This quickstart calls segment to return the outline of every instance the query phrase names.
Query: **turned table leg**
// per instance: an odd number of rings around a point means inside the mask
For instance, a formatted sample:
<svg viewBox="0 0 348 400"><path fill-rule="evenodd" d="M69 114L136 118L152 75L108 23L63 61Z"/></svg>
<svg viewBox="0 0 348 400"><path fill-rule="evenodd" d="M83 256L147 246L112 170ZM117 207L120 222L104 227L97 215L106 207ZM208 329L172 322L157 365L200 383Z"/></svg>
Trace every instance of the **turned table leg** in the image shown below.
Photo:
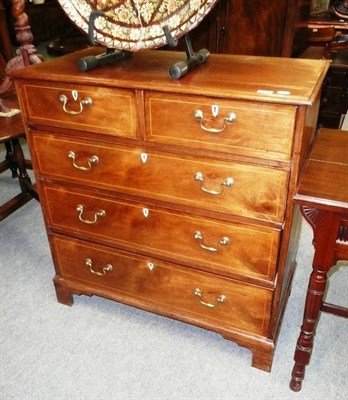
<svg viewBox="0 0 348 400"><path fill-rule="evenodd" d="M312 350L316 326L325 290L327 278L326 273L321 272L314 269L311 276L308 288L305 306L304 317L299 338L298 339L294 357L295 362L292 373L292 379L290 383L290 387L293 391L297 391L301 390L301 386L305 373L305 368L309 363Z"/></svg>
<svg viewBox="0 0 348 400"><path fill-rule="evenodd" d="M340 219L335 213L320 210L315 216L315 221L309 221L313 227L314 237L313 241L315 249L313 264L313 271L310 277L305 306L303 321L300 334L298 339L294 357L295 362L292 373L292 378L290 384L290 388L294 391L300 391L305 372L305 368L309 363L313 345L315 331L325 291L327 280L327 273L335 263L334 250L339 227Z"/></svg>
<svg viewBox="0 0 348 400"><path fill-rule="evenodd" d="M32 187L31 186L31 181L26 169L24 156L23 151L18 138L16 138L12 140L13 156L15 160L17 168L18 168L18 176L19 182L22 192L28 192L28 188Z"/></svg>

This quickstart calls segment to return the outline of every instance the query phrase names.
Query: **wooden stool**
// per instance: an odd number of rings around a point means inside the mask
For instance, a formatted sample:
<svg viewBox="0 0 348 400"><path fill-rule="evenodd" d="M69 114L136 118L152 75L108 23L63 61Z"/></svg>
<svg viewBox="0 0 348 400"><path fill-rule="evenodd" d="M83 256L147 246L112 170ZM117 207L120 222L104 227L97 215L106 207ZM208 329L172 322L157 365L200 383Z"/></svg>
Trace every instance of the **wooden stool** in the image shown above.
<svg viewBox="0 0 348 400"><path fill-rule="evenodd" d="M20 193L16 196L0 206L0 221L5 218L34 197L38 200L38 195L35 188L27 172L27 168L31 168L31 162L25 160L22 148L20 142L20 138L25 138L23 123L20 114L18 114L8 117L0 117L0 143L4 143L6 150L5 160L0 163L0 174L9 168L12 172L12 178L18 178ZM17 103L15 95L13 94L10 96L6 96L6 104L11 105L11 107L16 108Z"/></svg>

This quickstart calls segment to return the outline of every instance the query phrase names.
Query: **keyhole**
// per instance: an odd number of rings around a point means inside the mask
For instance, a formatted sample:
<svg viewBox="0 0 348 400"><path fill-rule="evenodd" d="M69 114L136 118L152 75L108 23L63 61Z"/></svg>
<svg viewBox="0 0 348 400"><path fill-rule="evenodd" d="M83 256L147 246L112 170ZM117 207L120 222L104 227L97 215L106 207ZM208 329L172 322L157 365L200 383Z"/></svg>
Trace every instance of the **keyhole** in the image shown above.
<svg viewBox="0 0 348 400"><path fill-rule="evenodd" d="M152 271L155 267L155 265L151 262L147 262L147 266L150 271Z"/></svg>
<svg viewBox="0 0 348 400"><path fill-rule="evenodd" d="M76 90L72 90L72 96L75 102L76 101L77 101L78 96L78 92Z"/></svg>
<svg viewBox="0 0 348 400"><path fill-rule="evenodd" d="M216 118L218 116L219 112L219 106L217 105L212 105L211 107L211 111L214 118Z"/></svg>

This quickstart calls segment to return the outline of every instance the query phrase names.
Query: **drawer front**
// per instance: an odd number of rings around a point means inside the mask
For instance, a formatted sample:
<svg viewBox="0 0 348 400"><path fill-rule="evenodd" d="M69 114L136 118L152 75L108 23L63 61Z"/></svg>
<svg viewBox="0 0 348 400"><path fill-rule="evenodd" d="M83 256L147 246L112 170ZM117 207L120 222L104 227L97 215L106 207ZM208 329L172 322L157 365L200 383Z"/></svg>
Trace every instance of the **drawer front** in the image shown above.
<svg viewBox="0 0 348 400"><path fill-rule="evenodd" d="M185 156L178 156L150 151L143 151L139 148L128 148L110 145L98 145L85 141L75 141L71 139L60 139L48 134L33 133L32 140L36 165L40 174L49 178L80 183L86 185L115 190L195 207L269 221L282 222L286 200L288 172L276 169L228 162L207 160Z"/></svg>
<svg viewBox="0 0 348 400"><path fill-rule="evenodd" d="M161 307L169 313L174 312L185 317L190 317L208 322L217 322L222 326L233 327L260 335L266 335L270 317L270 310L272 291L253 285L243 283L228 279L219 278L212 275L165 263L156 260L114 251L106 248L60 237L53 237L52 241L58 274L63 277L73 279L97 288L99 293L108 290L115 292L121 298L133 298L155 306Z"/></svg>
<svg viewBox="0 0 348 400"><path fill-rule="evenodd" d="M279 239L279 230L239 224L225 223L174 212L165 209L151 208L144 204L134 203L118 200L103 198L97 195L79 191L66 190L62 188L45 186L40 194L45 205L49 224L53 229L73 233L92 240L118 246L127 250L155 254L167 259L215 272L219 271L225 275L232 276L241 276L265 281L273 280L275 272Z"/></svg>
<svg viewBox="0 0 348 400"><path fill-rule="evenodd" d="M145 96L146 104L146 130L147 140L168 144L173 144L247 156L252 156L276 160L290 160L296 108L292 106L264 104L252 102L234 101L210 98L149 93ZM226 122L226 118L234 119L232 112L236 118L234 122ZM195 117L195 113L200 114L201 118Z"/></svg>
<svg viewBox="0 0 348 400"><path fill-rule="evenodd" d="M137 133L138 119L136 111L136 107L135 92L128 90L121 90L98 87L91 87L78 85L60 84L51 84L46 81L41 84L24 84L22 90L25 103L27 117L30 122L35 123L79 130L95 132L110 135L131 138L137 138Z"/></svg>

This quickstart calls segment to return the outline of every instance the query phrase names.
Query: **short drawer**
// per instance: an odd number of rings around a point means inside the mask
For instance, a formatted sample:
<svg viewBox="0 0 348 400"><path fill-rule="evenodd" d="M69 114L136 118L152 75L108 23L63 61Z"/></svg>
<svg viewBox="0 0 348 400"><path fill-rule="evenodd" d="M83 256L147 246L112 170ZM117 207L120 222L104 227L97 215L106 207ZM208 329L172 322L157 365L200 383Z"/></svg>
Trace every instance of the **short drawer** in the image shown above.
<svg viewBox="0 0 348 400"><path fill-rule="evenodd" d="M90 186L96 185L100 188L115 190L195 207L268 221L281 222L284 214L287 191L288 171L238 163L208 160L199 157L179 156L134 148L122 147L110 144L104 145L68 138L58 138L47 133L34 132L32 136L33 154L40 175L48 178L73 182Z"/></svg>
<svg viewBox="0 0 348 400"><path fill-rule="evenodd" d="M255 102L239 101L200 97L162 94L158 93L147 93L145 97L146 119L146 140L168 144L193 147L227 153L258 157L276 160L289 160L292 147L292 141L296 111L296 107L281 105L264 104ZM230 123L225 119L231 119Z"/></svg>
<svg viewBox="0 0 348 400"><path fill-rule="evenodd" d="M224 222L182 213L174 212L165 208L151 207L144 204L102 197L97 194L51 186L44 186L40 194L45 208L51 230L74 234L80 237L132 251L158 255L164 258L202 269L214 272L218 271L224 275L242 277L253 280L269 281L274 280L280 232L276 229Z"/></svg>
<svg viewBox="0 0 348 400"><path fill-rule="evenodd" d="M96 293L103 294L112 292L126 303L128 298L132 298L145 304L154 306L169 313L174 313L179 317L184 316L185 320L190 318L208 323L217 322L224 327L232 327L252 333L266 336L269 323L272 291L257 286L217 277L207 273L197 271L152 259L111 250L107 248L57 236L52 238L57 271L60 277L77 281L96 289Z"/></svg>
<svg viewBox="0 0 348 400"><path fill-rule="evenodd" d="M58 84L46 82L35 84L23 84L21 90L25 101L26 113L29 122L34 123L67 128L83 131L88 131L110 135L131 138L136 138L138 129L138 118L136 110L135 92L128 90L114 89L99 87L92 87L80 85L68 84Z"/></svg>

